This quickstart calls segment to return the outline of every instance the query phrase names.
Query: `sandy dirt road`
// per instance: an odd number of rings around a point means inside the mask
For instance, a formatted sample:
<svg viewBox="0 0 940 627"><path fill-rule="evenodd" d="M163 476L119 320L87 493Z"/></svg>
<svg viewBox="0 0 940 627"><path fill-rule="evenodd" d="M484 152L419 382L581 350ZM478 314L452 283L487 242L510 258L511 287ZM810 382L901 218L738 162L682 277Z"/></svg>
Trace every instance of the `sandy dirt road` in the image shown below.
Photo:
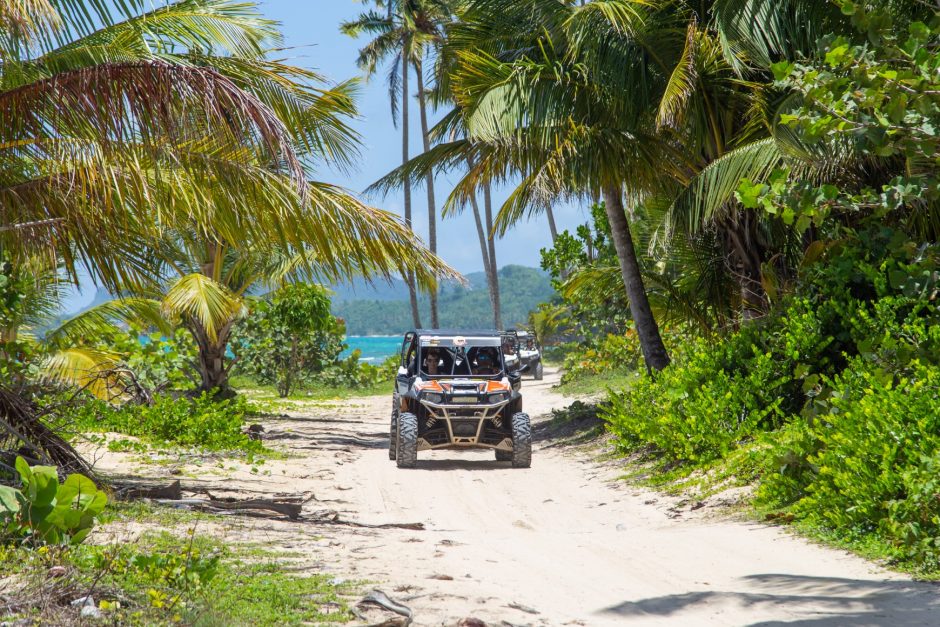
<svg viewBox="0 0 940 627"><path fill-rule="evenodd" d="M240 470L224 478L204 478L204 488L243 495L311 494L304 511L335 510L345 519L371 524L424 523L424 530L372 529L271 520L237 520L215 532L298 554L297 571L326 571L346 580L365 581L413 609L415 625L454 625L470 616L491 625L940 625L940 591L935 585L914 583L843 552L817 547L775 528L708 515L708 506L694 512L674 509L675 502L616 481L616 467L595 463L588 455L545 440L536 442L532 469L518 470L494 461L491 453L421 452L416 470L398 470L387 456L389 398L383 396L327 406L303 407L265 425L270 445L293 452L291 459L266 463L270 475L259 477ZM544 382L524 381L526 408L535 420L545 420L550 410L571 403L550 389L557 378L551 373ZM393 615L370 613L366 618L377 623ZM119 470L120 458L101 460Z"/></svg>

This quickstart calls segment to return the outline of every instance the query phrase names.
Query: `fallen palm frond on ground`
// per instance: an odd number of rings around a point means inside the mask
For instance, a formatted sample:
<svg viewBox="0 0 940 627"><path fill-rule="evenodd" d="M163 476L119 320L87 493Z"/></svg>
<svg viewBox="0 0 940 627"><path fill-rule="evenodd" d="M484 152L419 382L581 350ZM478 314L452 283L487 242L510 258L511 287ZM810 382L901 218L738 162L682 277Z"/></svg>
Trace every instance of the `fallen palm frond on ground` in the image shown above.
<svg viewBox="0 0 940 627"><path fill-rule="evenodd" d="M13 462L18 454L23 457L32 464L38 463L56 466L63 475L78 473L88 476L93 476L90 464L65 440L61 437L42 419L46 416L30 401L25 396L10 388L0 387L0 467L14 475Z"/></svg>

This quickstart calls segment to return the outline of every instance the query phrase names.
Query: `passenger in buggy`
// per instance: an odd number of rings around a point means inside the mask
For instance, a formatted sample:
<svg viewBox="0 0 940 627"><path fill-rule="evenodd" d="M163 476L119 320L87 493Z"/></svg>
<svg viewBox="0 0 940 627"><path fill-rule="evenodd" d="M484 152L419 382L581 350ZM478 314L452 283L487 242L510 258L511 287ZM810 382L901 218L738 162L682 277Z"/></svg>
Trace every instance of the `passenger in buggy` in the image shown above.
<svg viewBox="0 0 940 627"><path fill-rule="evenodd" d="M480 376L491 376L499 373L499 369L497 358L496 349L488 347L478 348L473 363L473 374Z"/></svg>

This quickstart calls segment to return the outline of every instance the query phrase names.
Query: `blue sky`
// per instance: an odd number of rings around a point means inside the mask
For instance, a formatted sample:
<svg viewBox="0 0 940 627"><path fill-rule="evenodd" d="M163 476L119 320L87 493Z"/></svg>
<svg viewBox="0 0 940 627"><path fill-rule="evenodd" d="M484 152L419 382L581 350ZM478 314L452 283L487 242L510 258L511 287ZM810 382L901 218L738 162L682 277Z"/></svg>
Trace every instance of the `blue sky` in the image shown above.
<svg viewBox="0 0 940 627"><path fill-rule="evenodd" d="M336 82L362 75L355 62L361 43L340 33L339 24L354 17L369 6L356 0L259 0L265 15L282 23L286 47L285 58L293 64L314 69ZM361 118L353 124L363 138L362 159L352 173L322 172L317 177L359 193L401 162L401 134L392 124L384 70L362 86L359 103ZM466 273L482 270L479 246L472 214L466 213L438 223L439 255L460 271ZM501 267L508 264L539 266L539 251L551 242L547 223L542 219L520 224L497 244L497 260ZM417 232L424 237L427 232L427 205L425 192L422 186L413 191L414 226ZM586 220L586 214L578 207L560 206L555 209L558 230L571 229ZM399 214L403 212L401 193L383 197L365 198L372 204ZM90 288L69 298L67 309L83 307L94 295L94 289ZM411 140L412 155L416 155L421 146L419 119L414 105L412 120L413 136ZM454 178L442 177L436 182L439 205L450 191ZM505 190L497 190L494 199L500 203L505 197Z"/></svg>

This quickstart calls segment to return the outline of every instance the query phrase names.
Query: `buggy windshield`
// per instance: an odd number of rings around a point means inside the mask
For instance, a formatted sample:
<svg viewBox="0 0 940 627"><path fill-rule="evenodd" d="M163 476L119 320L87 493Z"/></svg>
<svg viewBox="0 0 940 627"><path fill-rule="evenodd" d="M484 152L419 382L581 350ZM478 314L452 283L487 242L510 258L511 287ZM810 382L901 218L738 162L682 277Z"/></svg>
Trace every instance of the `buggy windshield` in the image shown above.
<svg viewBox="0 0 940 627"><path fill-rule="evenodd" d="M503 368L499 347L500 343L499 338L494 337L474 338L460 338L433 337L421 339L421 351L420 362L422 374L430 376L494 376L500 374Z"/></svg>

